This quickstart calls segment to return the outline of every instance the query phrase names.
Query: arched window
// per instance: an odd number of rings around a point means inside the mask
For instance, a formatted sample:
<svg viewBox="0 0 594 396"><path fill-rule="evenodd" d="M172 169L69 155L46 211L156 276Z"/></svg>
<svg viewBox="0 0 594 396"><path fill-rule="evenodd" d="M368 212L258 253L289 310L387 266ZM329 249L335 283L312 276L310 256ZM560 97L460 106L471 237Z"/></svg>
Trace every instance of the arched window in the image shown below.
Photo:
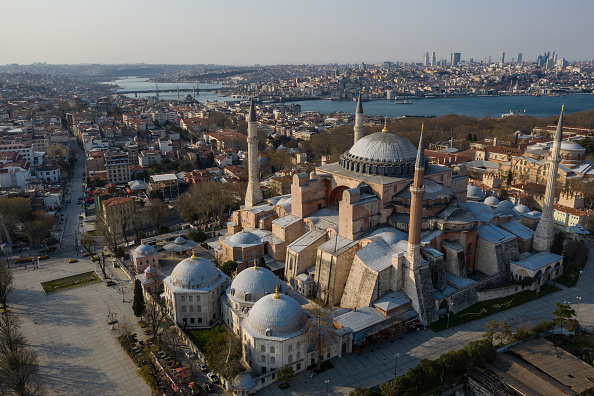
<svg viewBox="0 0 594 396"><path fill-rule="evenodd" d="M270 348L270 353L275 353L275 348L276 347L272 346Z"/></svg>
<svg viewBox="0 0 594 396"><path fill-rule="evenodd" d="M186 306L182 306L182 312L186 312Z"/></svg>
<svg viewBox="0 0 594 396"><path fill-rule="evenodd" d="M291 352L292 352L293 348L293 346L291 343L288 347L288 351Z"/></svg>
<svg viewBox="0 0 594 396"><path fill-rule="evenodd" d="M298 361L301 357L301 353L299 352L297 352L296 357Z"/></svg>
<svg viewBox="0 0 594 396"><path fill-rule="evenodd" d="M297 348L298 350L301 349L301 342L298 342L297 344Z"/></svg>
<svg viewBox="0 0 594 396"><path fill-rule="evenodd" d="M199 312L201 312L201 305L197 305L196 311Z"/></svg>
<svg viewBox="0 0 594 396"><path fill-rule="evenodd" d="M266 352L266 348L265 345L262 345L261 348L261 352Z"/></svg>
<svg viewBox="0 0 594 396"><path fill-rule="evenodd" d="M264 355L261 356L261 361L262 363L266 363L266 356Z"/></svg>
<svg viewBox="0 0 594 396"><path fill-rule="evenodd" d="M275 364L275 357L271 357L270 359L270 363L273 364Z"/></svg>
<svg viewBox="0 0 594 396"><path fill-rule="evenodd" d="M293 359L293 356L290 354L288 357L288 362L291 363L292 363Z"/></svg>
<svg viewBox="0 0 594 396"><path fill-rule="evenodd" d="M193 307L194 308L193 306L189 306L189 312L193 312L194 311Z"/></svg>

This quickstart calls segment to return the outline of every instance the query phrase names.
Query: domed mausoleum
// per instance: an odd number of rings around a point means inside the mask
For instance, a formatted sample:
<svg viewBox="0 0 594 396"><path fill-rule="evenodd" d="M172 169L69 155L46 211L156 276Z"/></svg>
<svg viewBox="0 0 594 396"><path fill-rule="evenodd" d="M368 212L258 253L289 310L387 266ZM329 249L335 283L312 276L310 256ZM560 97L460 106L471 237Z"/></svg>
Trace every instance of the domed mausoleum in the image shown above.
<svg viewBox="0 0 594 396"><path fill-rule="evenodd" d="M211 327L220 317L220 297L226 288L227 276L221 271L209 260L192 255L192 257L183 260L175 267L170 276L164 279L164 292L172 319L180 326L197 327Z"/></svg>
<svg viewBox="0 0 594 396"><path fill-rule="evenodd" d="M142 274L150 265L158 269L159 265L159 261L158 254L157 250L153 246L146 244L140 244L136 249L132 250L131 254L134 267L137 274Z"/></svg>
<svg viewBox="0 0 594 396"><path fill-rule="evenodd" d="M298 302L292 297L276 292L275 294L264 296L256 302L241 325L243 336L242 340L245 347L244 359L254 374L260 375L287 365L297 372L305 369L306 364L304 360L307 356L307 348L306 313Z"/></svg>

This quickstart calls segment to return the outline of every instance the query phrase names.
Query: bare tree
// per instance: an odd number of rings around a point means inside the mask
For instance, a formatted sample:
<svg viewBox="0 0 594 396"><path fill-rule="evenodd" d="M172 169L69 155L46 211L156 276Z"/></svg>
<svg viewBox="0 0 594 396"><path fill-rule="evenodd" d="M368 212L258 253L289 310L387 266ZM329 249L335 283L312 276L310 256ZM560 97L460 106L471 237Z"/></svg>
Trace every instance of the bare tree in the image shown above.
<svg viewBox="0 0 594 396"><path fill-rule="evenodd" d="M4 312L7 308L8 296L13 289L13 276L11 272L6 263L2 262L0 265L0 303Z"/></svg>
<svg viewBox="0 0 594 396"><path fill-rule="evenodd" d="M80 244L86 251L90 253L92 252L92 248L95 243L95 241L93 237L87 233L84 233L81 239Z"/></svg>
<svg viewBox="0 0 594 396"><path fill-rule="evenodd" d="M153 338L157 337L160 325L164 322L168 315L168 311L163 301L160 301L156 295L151 298L145 301L145 310L143 318L148 327L151 332Z"/></svg>
<svg viewBox="0 0 594 396"><path fill-rule="evenodd" d="M225 331L214 336L209 340L205 349L206 358L212 370L218 372L226 379L230 379L244 370L241 361L242 345L240 340L231 332Z"/></svg>
<svg viewBox="0 0 594 396"><path fill-rule="evenodd" d="M178 335L175 327L162 331L161 338L162 341L172 353L174 358L173 359L173 366L178 360L178 354L180 351L182 343Z"/></svg>
<svg viewBox="0 0 594 396"><path fill-rule="evenodd" d="M153 198L149 200L148 207L148 212L150 217L151 223L157 230L160 226L166 222L169 216L169 211L168 206L165 202L158 198Z"/></svg>
<svg viewBox="0 0 594 396"><path fill-rule="evenodd" d="M2 394L7 393L12 393L23 396L33 396L42 394L42 389L40 385L35 382L35 377L38 370L37 359L37 355L33 350L26 348L21 348L16 351L8 353L0 358L0 390Z"/></svg>
<svg viewBox="0 0 594 396"><path fill-rule="evenodd" d="M119 338L122 345L126 351L130 351L133 346L137 341L137 334L133 332L134 328L132 324L125 318L120 322L119 329Z"/></svg>
<svg viewBox="0 0 594 396"><path fill-rule="evenodd" d="M0 356L6 355L12 352L15 352L26 346L26 339L22 334L20 330L20 321L17 315L7 312L0 314Z"/></svg>
<svg viewBox="0 0 594 396"><path fill-rule="evenodd" d="M318 320L308 322L307 327L309 342L309 349L317 351L317 369L321 370L321 363L324 359L324 351L340 340L340 336L335 331L331 314L331 309L318 307L310 309L310 313Z"/></svg>

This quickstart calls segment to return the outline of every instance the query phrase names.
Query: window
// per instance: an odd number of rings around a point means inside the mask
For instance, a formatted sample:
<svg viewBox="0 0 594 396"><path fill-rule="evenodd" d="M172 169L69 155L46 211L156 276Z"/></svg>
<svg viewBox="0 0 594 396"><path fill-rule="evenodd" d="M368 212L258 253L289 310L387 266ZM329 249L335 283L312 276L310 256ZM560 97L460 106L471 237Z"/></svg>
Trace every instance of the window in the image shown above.
<svg viewBox="0 0 594 396"><path fill-rule="evenodd" d="M296 357L297 360L301 359L301 353L299 352L297 352Z"/></svg>
<svg viewBox="0 0 594 396"><path fill-rule="evenodd" d="M263 355L261 357L261 363L266 363L266 357L267 356Z"/></svg>
<svg viewBox="0 0 594 396"><path fill-rule="evenodd" d="M193 301L193 296L188 296L188 301L191 302Z"/></svg>
<svg viewBox="0 0 594 396"><path fill-rule="evenodd" d="M270 359L270 363L273 364L275 364L275 357L271 357Z"/></svg>
<svg viewBox="0 0 594 396"><path fill-rule="evenodd" d="M301 342L298 342L297 345L297 349L301 349Z"/></svg>
<svg viewBox="0 0 594 396"><path fill-rule="evenodd" d="M203 323L203 322L202 318L198 318L198 322L199 324Z"/></svg>
<svg viewBox="0 0 594 396"><path fill-rule="evenodd" d="M195 318L190 318L190 323L193 324L195 323Z"/></svg>
<svg viewBox="0 0 594 396"><path fill-rule="evenodd" d="M301 368L301 363L298 363L296 366L297 371L299 371Z"/></svg>
<svg viewBox="0 0 594 396"><path fill-rule="evenodd" d="M288 351L291 352L292 352L293 348L293 345L292 344L288 346Z"/></svg>
<svg viewBox="0 0 594 396"><path fill-rule="evenodd" d="M197 305L196 310L197 312L201 312L201 305Z"/></svg>
<svg viewBox="0 0 594 396"><path fill-rule="evenodd" d="M288 357L288 362L291 363L292 363L293 359L293 357L294 356L290 355Z"/></svg>
<svg viewBox="0 0 594 396"><path fill-rule="evenodd" d="M265 345L262 345L261 348L261 352L266 352L266 348Z"/></svg>
<svg viewBox="0 0 594 396"><path fill-rule="evenodd" d="M184 302L185 302L185 296L181 296L181 301Z"/></svg>
<svg viewBox="0 0 594 396"><path fill-rule="evenodd" d="M275 348L276 347L272 346L270 348L270 353L275 353Z"/></svg>
<svg viewBox="0 0 594 396"><path fill-rule="evenodd" d="M186 311L186 306L182 306L182 312L185 313Z"/></svg>
<svg viewBox="0 0 594 396"><path fill-rule="evenodd" d="M189 306L189 312L193 312L194 311L194 307L192 306L193 305Z"/></svg>

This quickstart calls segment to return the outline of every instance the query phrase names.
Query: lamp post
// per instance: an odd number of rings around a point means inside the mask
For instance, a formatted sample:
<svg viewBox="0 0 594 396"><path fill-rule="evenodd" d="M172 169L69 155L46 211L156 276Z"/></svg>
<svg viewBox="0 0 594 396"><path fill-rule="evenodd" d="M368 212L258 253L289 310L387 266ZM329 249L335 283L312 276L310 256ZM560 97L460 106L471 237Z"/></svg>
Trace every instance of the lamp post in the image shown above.
<svg viewBox="0 0 594 396"><path fill-rule="evenodd" d="M122 302L125 302L124 297L125 289L127 289L123 286L119 289L122 293Z"/></svg>
<svg viewBox="0 0 594 396"><path fill-rule="evenodd" d="M449 328L450 315L451 311L453 311L454 302L452 301L449 308L448 309L448 314L447 327L445 328Z"/></svg>
<svg viewBox="0 0 594 396"><path fill-rule="evenodd" d="M330 382L329 380L325 380L326 388L326 395L328 396L329 392L329 382Z"/></svg>
<svg viewBox="0 0 594 396"><path fill-rule="evenodd" d="M395 361L395 365L394 374L396 378L397 375L398 359L400 356L400 354L396 354L394 355Z"/></svg>
<svg viewBox="0 0 594 396"><path fill-rule="evenodd" d="M576 319L578 318L580 303L580 302L582 298L581 296L577 296L578 303L576 311Z"/></svg>

